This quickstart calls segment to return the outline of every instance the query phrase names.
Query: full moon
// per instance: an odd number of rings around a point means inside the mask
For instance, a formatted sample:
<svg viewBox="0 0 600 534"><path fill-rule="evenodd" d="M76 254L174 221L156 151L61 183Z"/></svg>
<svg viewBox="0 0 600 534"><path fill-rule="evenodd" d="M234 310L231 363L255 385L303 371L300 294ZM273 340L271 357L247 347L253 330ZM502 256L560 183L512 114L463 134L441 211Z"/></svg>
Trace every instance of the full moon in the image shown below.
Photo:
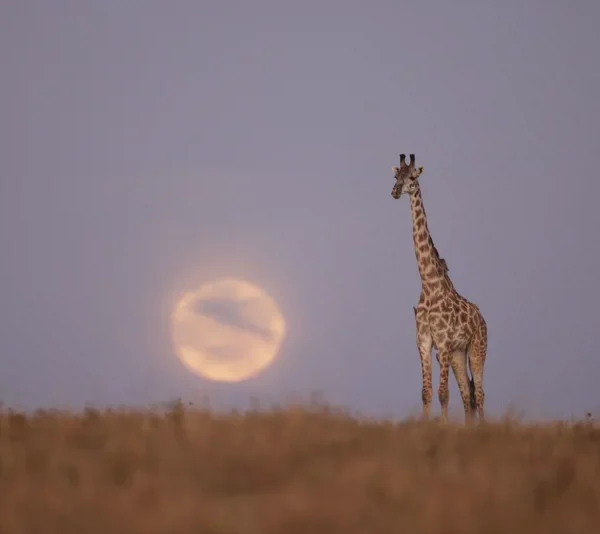
<svg viewBox="0 0 600 534"><path fill-rule="evenodd" d="M207 379L222 382L239 382L256 376L271 364L276 356L285 333L285 321L275 301L260 287L239 279L221 279L201 286L198 290L184 294L174 308L171 319L172 340L177 356L190 371Z"/></svg>

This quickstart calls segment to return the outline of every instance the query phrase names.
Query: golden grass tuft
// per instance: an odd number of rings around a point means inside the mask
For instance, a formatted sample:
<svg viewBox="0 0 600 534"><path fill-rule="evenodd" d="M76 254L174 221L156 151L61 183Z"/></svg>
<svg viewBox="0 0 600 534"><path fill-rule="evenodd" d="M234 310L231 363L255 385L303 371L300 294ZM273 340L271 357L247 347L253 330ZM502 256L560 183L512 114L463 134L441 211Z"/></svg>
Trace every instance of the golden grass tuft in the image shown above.
<svg viewBox="0 0 600 534"><path fill-rule="evenodd" d="M30 415L4 411L0 416L0 534L34 533L255 534L498 533L559 534L600 532L600 429L591 422L528 425L514 421L493 422L478 428L413 421L393 422L357 419L325 407L295 407L226 415L188 407L177 401L168 411L136 410L88 410L79 414L45 411Z"/></svg>

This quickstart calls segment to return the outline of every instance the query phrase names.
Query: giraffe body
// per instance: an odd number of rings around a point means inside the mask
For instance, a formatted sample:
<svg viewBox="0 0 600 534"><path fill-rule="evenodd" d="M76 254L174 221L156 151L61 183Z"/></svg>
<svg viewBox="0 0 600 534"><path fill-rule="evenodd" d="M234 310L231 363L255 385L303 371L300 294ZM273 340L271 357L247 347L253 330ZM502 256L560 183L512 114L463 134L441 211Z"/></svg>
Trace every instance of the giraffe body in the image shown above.
<svg viewBox="0 0 600 534"><path fill-rule="evenodd" d="M432 396L432 368L431 351L436 348L440 371L440 381L438 395L442 411L442 419L446 422L448 415L449 391L448 387L449 369L451 368L456 378L463 403L466 422L470 423L476 411L480 420L484 420L484 409L483 372L487 349L487 325L478 307L457 292L448 274L448 267L444 259L440 258L429 231L418 179L424 167L415 168L413 154L410 165L406 164L401 154L401 167L394 167L396 182L391 195L397 199L404 193L409 194L413 224L413 240L417 262L422 284L419 302L413 309L416 323L416 340L421 360L423 417L429 418Z"/></svg>

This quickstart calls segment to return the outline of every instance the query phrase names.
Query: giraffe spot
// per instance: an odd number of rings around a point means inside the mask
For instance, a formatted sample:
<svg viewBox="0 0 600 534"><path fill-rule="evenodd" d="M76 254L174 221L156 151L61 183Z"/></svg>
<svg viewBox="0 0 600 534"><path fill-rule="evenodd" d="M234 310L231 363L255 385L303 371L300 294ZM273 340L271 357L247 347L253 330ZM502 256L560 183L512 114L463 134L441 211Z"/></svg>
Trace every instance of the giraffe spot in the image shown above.
<svg viewBox="0 0 600 534"><path fill-rule="evenodd" d="M425 223L423 218L419 217L420 218L417 218L415 222L415 226L420 230L422 229Z"/></svg>
<svg viewBox="0 0 600 534"><path fill-rule="evenodd" d="M433 295L431 298L431 305L434 305L440 302L442 298L441 294L438 293L438 294Z"/></svg>
<svg viewBox="0 0 600 534"><path fill-rule="evenodd" d="M442 320L446 322L446 323L450 321L450 314L448 313L442 313L441 318L442 316Z"/></svg>
<svg viewBox="0 0 600 534"><path fill-rule="evenodd" d="M460 318L461 322L466 323L468 321L468 317L467 313L463 312L461 313L460 314Z"/></svg>
<svg viewBox="0 0 600 534"><path fill-rule="evenodd" d="M425 273L427 277L432 277L437 275L438 273L436 269L432 266L428 269L427 269Z"/></svg>
<svg viewBox="0 0 600 534"><path fill-rule="evenodd" d="M427 240L427 233L422 231L417 233L417 241L420 242L426 242Z"/></svg>

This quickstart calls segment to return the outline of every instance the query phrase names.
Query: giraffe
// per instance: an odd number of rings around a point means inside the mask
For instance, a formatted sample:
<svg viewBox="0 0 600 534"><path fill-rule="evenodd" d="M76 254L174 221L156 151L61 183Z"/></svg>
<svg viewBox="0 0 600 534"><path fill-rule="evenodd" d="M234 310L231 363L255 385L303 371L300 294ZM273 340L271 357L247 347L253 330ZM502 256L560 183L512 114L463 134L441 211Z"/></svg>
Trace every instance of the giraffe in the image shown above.
<svg viewBox="0 0 600 534"><path fill-rule="evenodd" d="M431 351L435 347L440 368L440 381L438 395L442 413L442 421L447 422L449 393L448 387L449 369L451 367L457 381L464 407L466 424L471 424L476 412L480 421L484 421L484 405L483 374L487 348L487 325L478 307L460 295L455 288L449 276L447 263L440 257L429 231L419 181L424 167L415 167L415 155L410 153L410 164L406 165L405 154L400 154L400 167L392 167L396 181L391 194L395 200L407 193L410 199L413 227L413 241L422 287L418 304L413 308L416 324L416 339L422 367L422 399L423 417L428 420L432 398L432 374ZM470 378L467 369L472 373Z"/></svg>

